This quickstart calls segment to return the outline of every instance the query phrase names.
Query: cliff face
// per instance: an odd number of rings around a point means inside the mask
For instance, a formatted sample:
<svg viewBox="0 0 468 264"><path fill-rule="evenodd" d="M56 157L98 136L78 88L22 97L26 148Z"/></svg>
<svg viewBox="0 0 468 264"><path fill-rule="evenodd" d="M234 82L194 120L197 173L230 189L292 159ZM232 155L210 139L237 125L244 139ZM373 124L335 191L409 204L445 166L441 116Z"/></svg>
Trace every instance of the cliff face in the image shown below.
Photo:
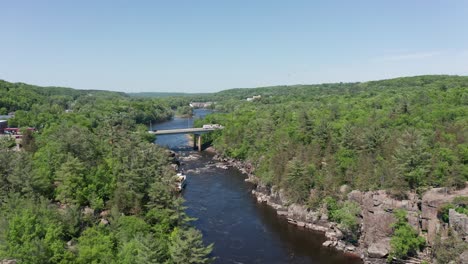
<svg viewBox="0 0 468 264"><path fill-rule="evenodd" d="M468 217L467 215L456 212L454 209L450 209L449 212L449 223L452 228L456 232L461 236L464 241L468 242Z"/></svg>
<svg viewBox="0 0 468 264"><path fill-rule="evenodd" d="M290 223L302 227L324 232L327 240L323 245L329 247L334 247L343 251L358 255L368 263L385 263L384 258L389 254L392 231L391 225L395 222L394 211L401 208L407 212L408 221L413 228L418 231L420 235L426 238L428 248L433 246L438 235L446 236L450 227L464 239L465 243L468 242L468 216L458 213L452 208L449 212L449 224L439 221L437 214L442 205L452 202L455 197L462 196L468 196L468 185L463 189L449 192L444 188L434 188L427 191L420 197L415 193L407 193L407 200L398 200L393 198L383 190L363 192L359 191L352 191L347 194L347 199L358 204L361 212L359 216L360 230L360 235L357 247L343 240L343 233L337 224L329 221L326 209L320 209L314 212L299 204L289 203L284 191L274 186L270 187L266 186L256 177L252 174L253 168L251 164L247 164L231 159L221 158L215 155L215 159L226 162L249 176L246 180L257 185L252 192L256 197L258 202L265 203L274 208L280 216L286 217ZM468 257L468 252L464 252L460 258ZM341 192L348 192L345 187ZM424 256L429 257L428 251Z"/></svg>
<svg viewBox="0 0 468 264"><path fill-rule="evenodd" d="M421 199L414 193L410 193L407 200L397 200L392 198L384 191L364 192L354 191L348 194L348 199L353 201L359 204L361 208L361 228L362 232L360 240L360 247L367 248L368 255L374 257L385 257L388 253L390 249L389 239L392 234L391 224L395 222L393 211L397 209L403 209L407 211L408 221L412 226L416 230L425 238L429 246L433 246L436 239L437 234L445 236L450 226L455 230L461 229L460 234L468 230L466 221L460 219L467 219L466 215L461 216L455 220L455 210L449 218L455 223L446 224L439 221L437 216L438 210L443 204L450 203L456 196L468 196L468 188L456 191L448 192L442 188L433 188L423 194Z"/></svg>
<svg viewBox="0 0 468 264"><path fill-rule="evenodd" d="M418 197L414 194L410 194L408 200L399 201L391 198L386 192L381 190L381 191L366 192L354 191L348 194L348 199L357 203L361 209L361 228L360 247L367 250L368 256L375 258L380 258L384 257L389 253L390 247L390 237L392 234L391 224L395 222L393 211L397 209L403 209L407 211L408 220L411 225L417 229L419 225L418 209Z"/></svg>
<svg viewBox="0 0 468 264"><path fill-rule="evenodd" d="M287 198L282 190L274 187L271 188L258 184L256 189L251 192L257 197L257 201L266 203L276 209L278 214L287 218L290 223L303 227L324 232L328 240L322 245L333 247L343 251L358 255L365 260L374 263L388 255L390 250L390 238L392 234L391 226L396 220L393 212L397 209L403 209L407 212L408 220L412 227L419 232L421 236L425 237L429 247L434 245L437 235L446 236L449 226L467 241L468 237L468 216L458 213L451 208L449 215L450 224L440 222L437 216L438 210L443 204L450 203L456 196L468 196L468 187L461 190L449 192L442 188L435 188L428 191L420 198L414 193L409 193L407 200L397 200L391 197L384 190L365 192L353 191L348 194L348 200L356 202L362 211L359 217L361 235L357 247L343 240L343 233L336 223L328 221L326 210L312 211L301 205L295 204L288 204Z"/></svg>

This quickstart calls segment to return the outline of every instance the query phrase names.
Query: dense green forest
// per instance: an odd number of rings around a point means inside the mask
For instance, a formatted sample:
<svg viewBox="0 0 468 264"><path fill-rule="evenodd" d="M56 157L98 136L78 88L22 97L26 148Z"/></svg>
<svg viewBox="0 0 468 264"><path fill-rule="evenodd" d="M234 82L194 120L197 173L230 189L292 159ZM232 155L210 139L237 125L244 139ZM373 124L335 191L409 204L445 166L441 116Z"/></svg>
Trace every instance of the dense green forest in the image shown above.
<svg viewBox="0 0 468 264"><path fill-rule="evenodd" d="M190 226L190 218L185 215L182 200L172 189L174 171L170 169L167 151L153 144L154 137L146 132L148 123L166 120L175 115L190 115L192 109L186 106L192 101L214 101L217 112L196 123L220 123L226 128L206 135L220 153L226 156L243 160L253 165L256 174L264 185L283 187L290 200L314 208L325 205L332 221L340 222L353 232L357 226L355 218L359 211L355 204L346 201L339 190L346 184L350 189L367 190L386 189L396 198L404 198L409 189L420 193L431 187L463 187L468 179L468 77L450 76L418 76L370 82L267 87L252 89L234 89L211 94L158 98L138 98L115 92L74 90L69 88L45 87L0 81L0 115L15 111L15 116L7 121L10 126L23 128L23 151L13 151L14 143L7 137L0 137L0 259L16 259L21 263L209 263L212 246L204 247L200 232ZM396 226L418 249L422 241L411 232L402 213ZM400 246L403 237L394 237L391 242ZM249 102L245 99L256 95L262 97ZM27 131L25 127L36 127L38 132ZM456 208L461 212L467 211L464 206Z"/></svg>
<svg viewBox="0 0 468 264"><path fill-rule="evenodd" d="M14 143L7 137L0 137L0 259L15 259L20 263L209 263L212 246L203 246L201 233L190 226L191 219L185 215L182 200L172 187L174 172L170 167L167 151L153 144L154 137L147 133L147 122L152 121L161 121L172 117L174 109L186 102L181 100L135 99L120 93L97 91L83 91L56 87L50 88L0 81L0 114L15 112L15 117L8 120L9 126L36 127L38 132L24 131L21 151L13 151Z"/></svg>
<svg viewBox="0 0 468 264"><path fill-rule="evenodd" d="M340 186L347 184L351 189L367 190L386 189L397 197L403 197L408 190L422 191L432 186L462 187L468 179L468 145L466 139L468 131L468 77L450 76L419 76L361 83L344 83L269 87L252 89L233 89L211 95L205 99L216 101L219 112L198 123L218 123L224 125L226 129L210 134L214 147L224 155L251 162L255 168L255 173L263 183L282 187L287 191L292 202L299 202L314 207L320 204L324 197L336 197ZM261 95L260 99L250 102L244 99L256 95Z"/></svg>

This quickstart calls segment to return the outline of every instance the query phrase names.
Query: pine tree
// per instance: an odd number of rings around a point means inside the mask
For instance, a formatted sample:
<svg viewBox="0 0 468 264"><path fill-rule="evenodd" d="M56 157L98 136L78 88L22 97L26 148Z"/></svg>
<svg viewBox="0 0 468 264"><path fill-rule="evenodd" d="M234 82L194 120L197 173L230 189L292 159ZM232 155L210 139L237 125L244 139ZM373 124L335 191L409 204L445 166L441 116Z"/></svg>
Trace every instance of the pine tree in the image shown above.
<svg viewBox="0 0 468 264"><path fill-rule="evenodd" d="M176 228L171 234L170 238L169 249L169 253L171 257L171 263L178 264L205 264L210 263L215 259L208 257L213 248L213 243L205 247L203 244L202 237L201 233L197 230L193 228L182 229Z"/></svg>

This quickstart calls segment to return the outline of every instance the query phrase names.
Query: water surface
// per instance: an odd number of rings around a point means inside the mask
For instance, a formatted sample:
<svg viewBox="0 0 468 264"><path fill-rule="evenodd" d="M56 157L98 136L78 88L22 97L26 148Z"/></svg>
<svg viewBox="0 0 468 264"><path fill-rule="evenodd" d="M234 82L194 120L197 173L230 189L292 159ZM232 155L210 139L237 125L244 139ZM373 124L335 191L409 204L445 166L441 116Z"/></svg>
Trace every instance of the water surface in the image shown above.
<svg viewBox="0 0 468 264"><path fill-rule="evenodd" d="M203 234L205 243L215 243L213 255L217 257L216 263L328 263L332 264L345 263L353 264L362 263L359 259L353 258L335 250L320 246L326 240L323 234L288 224L286 219L277 216L273 209L263 204L258 204L251 193L253 186L244 181L245 177L237 170L232 168L226 169L218 168L212 160L212 154L204 152L200 153L192 150L185 135L165 135L158 137L156 143L170 148L180 155L184 169L187 175L187 185L182 194L186 200L187 212L189 216L197 218L193 223ZM194 118L176 118L170 121L155 125L152 129L168 129L192 127L193 120L209 113L209 110L199 109Z"/></svg>

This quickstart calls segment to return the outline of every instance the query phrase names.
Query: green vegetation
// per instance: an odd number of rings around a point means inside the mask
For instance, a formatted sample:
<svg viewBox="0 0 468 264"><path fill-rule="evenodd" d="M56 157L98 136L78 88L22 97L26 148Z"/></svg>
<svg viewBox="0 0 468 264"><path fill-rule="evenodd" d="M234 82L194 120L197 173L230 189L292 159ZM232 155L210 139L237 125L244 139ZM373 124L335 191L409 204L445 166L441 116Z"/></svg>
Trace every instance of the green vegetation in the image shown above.
<svg viewBox="0 0 468 264"><path fill-rule="evenodd" d="M176 114L177 116L186 117L191 117L193 114L193 108L188 105L184 105L186 106L181 106L177 108Z"/></svg>
<svg viewBox="0 0 468 264"><path fill-rule="evenodd" d="M169 119L173 112L171 102L164 102L159 99L133 99L118 93L94 91L80 91L64 88L46 88L22 84L13 84L1 81L0 86L0 108L7 112L16 111L15 117L9 120L10 125L25 127L32 126L38 128L38 132L25 134L23 151L13 151L11 142L1 139L0 144L0 259L17 259L19 263L182 263L185 259L195 263L208 263L212 245L204 247L200 233L189 226L190 219L185 215L181 200L173 189L173 173L168 163L168 152L153 144L154 136L148 133L145 123Z"/></svg>
<svg viewBox="0 0 468 264"><path fill-rule="evenodd" d="M345 83L267 87L252 89L233 89L206 96L205 101L215 101L217 112L196 123L199 127L205 123L218 123L226 128L207 135L220 154L250 162L255 169L255 174L265 185L282 187L291 202L298 203L314 208L326 206L330 220L338 222L349 242L355 242L359 239L358 224L359 206L346 200L345 189L366 191L383 189L397 199L404 199L409 191L422 192L431 187L463 188L468 178L468 144L465 139L468 132L468 77L450 76L419 76L361 83ZM397 212L397 221L392 239L392 257L401 258L413 254L425 244L407 222L402 212ZM459 212L466 212L466 203L455 203L446 207L440 215L447 221L448 208L455 208ZM249 102L245 99L260 94L260 99Z"/></svg>
<svg viewBox="0 0 468 264"><path fill-rule="evenodd" d="M358 239L359 231L358 214L359 216L360 210L359 205L351 201L337 202L333 197L326 197L324 202L328 211L329 220L339 223L340 229L344 231L345 239L352 243L357 243Z"/></svg>
<svg viewBox="0 0 468 264"><path fill-rule="evenodd" d="M216 149L227 156L250 161L255 167L255 174L266 184L284 187L294 201L313 204L328 196L338 197L340 185L347 184L351 189L368 190L384 189L403 199L406 190L422 190L429 187L462 187L468 179L468 146L466 139L468 124L468 77L448 76L419 76L361 83L343 83L316 85L283 86L252 89L234 89L207 96L206 100L217 101L216 108L224 112L211 115L196 124L217 123L224 125L226 129L209 134ZM246 103L245 98L261 94L261 99ZM296 178L302 182L296 184ZM310 194L311 187L315 193Z"/></svg>
<svg viewBox="0 0 468 264"><path fill-rule="evenodd" d="M438 218L444 222L447 223L449 222L449 210L453 208L456 212L468 215L468 197L460 196L459 197L455 197L452 203L448 203L441 206L438 211Z"/></svg>
<svg viewBox="0 0 468 264"><path fill-rule="evenodd" d="M466 250L468 250L468 244L459 237L453 231L449 230L448 238L442 239L439 235L437 238L434 246L433 247L433 254L438 263L442 264L455 263L459 263L454 261L458 260L461 254Z"/></svg>
<svg viewBox="0 0 468 264"><path fill-rule="evenodd" d="M407 222L406 211L402 210L396 210L395 213L396 221L393 225L394 231L390 243L391 247L391 251L389 255L388 261L391 262L393 258L401 259L408 256L412 256L425 245L425 239L419 236L417 231L413 229L409 223Z"/></svg>

